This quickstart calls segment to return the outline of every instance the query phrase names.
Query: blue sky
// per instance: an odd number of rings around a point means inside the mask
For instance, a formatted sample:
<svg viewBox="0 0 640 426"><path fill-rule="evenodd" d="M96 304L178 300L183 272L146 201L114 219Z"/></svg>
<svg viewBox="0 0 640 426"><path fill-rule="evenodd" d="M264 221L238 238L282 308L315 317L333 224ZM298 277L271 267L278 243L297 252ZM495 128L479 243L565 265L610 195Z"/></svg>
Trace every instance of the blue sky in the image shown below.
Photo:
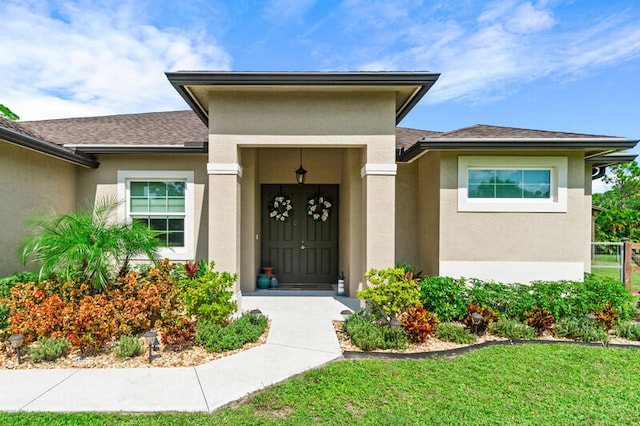
<svg viewBox="0 0 640 426"><path fill-rule="evenodd" d="M0 4L0 76L0 101L26 120L182 109L187 106L164 78L164 71L189 70L285 71L330 70L422 70L442 73L439 81L401 125L411 127L445 131L479 123L640 138L640 2L628 0L525 1L509 0L490 2L463 0L440 1L370 0L233 0L49 1L27 0L3 0Z"/></svg>

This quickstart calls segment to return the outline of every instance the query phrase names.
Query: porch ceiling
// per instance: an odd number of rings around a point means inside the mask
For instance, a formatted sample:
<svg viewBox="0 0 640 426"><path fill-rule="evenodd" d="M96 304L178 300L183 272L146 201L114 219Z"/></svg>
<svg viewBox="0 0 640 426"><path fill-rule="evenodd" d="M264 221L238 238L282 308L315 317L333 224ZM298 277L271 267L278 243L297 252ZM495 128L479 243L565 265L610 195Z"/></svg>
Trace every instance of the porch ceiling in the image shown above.
<svg viewBox="0 0 640 426"><path fill-rule="evenodd" d="M205 124L208 124L208 100L217 91L241 91L264 92L272 91L289 92L356 91L360 92L373 91L390 91L395 93L396 101L396 124L400 122L426 93L439 77L439 73L423 72L221 72L199 71L166 72L167 77L173 86Z"/></svg>

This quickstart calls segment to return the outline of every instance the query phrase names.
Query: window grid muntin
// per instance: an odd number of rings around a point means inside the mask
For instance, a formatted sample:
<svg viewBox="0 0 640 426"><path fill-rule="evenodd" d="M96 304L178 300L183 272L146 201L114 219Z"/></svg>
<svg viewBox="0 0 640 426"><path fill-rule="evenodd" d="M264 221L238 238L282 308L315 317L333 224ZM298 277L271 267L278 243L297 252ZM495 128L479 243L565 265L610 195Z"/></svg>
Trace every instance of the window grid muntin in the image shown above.
<svg viewBox="0 0 640 426"><path fill-rule="evenodd" d="M468 199L532 199L539 200L552 199L552 174L551 168L507 168L469 167L467 181Z"/></svg>
<svg viewBox="0 0 640 426"><path fill-rule="evenodd" d="M145 179L143 180L129 180L129 215L132 220L136 220L146 224L149 228L162 232L158 237L164 247L184 247L186 243L185 239L186 193L186 180L161 180Z"/></svg>

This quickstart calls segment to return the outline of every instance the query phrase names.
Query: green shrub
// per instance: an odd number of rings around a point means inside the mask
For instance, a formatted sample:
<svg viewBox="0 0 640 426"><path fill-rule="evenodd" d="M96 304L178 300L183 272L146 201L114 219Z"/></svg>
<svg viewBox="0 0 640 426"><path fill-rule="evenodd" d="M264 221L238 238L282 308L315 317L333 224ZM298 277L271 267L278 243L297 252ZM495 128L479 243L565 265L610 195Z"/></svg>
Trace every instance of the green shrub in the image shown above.
<svg viewBox="0 0 640 426"><path fill-rule="evenodd" d="M467 299L466 286L466 282L464 278L458 279L436 276L422 279L419 284L420 288L420 299L425 310L435 313L443 321L452 321L462 319L466 313Z"/></svg>
<svg viewBox="0 0 640 426"><path fill-rule="evenodd" d="M584 318L576 319L563 318L554 325L554 335L557 337L574 339L574 340L586 342L606 342L608 339L608 335L601 327L598 322Z"/></svg>
<svg viewBox="0 0 640 426"><path fill-rule="evenodd" d="M372 316L360 312L352 315L344 322L344 330L350 337L352 343L361 349L367 351L378 349L405 349L409 343L404 329L392 327L387 324L380 324L375 322Z"/></svg>
<svg viewBox="0 0 640 426"><path fill-rule="evenodd" d="M623 322L619 323L615 330L615 334L620 337L630 340L640 341L640 323Z"/></svg>
<svg viewBox="0 0 640 426"><path fill-rule="evenodd" d="M435 337L442 341L453 342L459 344L471 344L477 342L477 336L469 332L469 330L465 329L463 325L458 323L445 322L436 325L435 333Z"/></svg>
<svg viewBox="0 0 640 426"><path fill-rule="evenodd" d="M254 315L249 313L246 313L224 327L218 323L209 321L203 321L199 322L196 328L196 342L202 345L208 352L223 352L240 348L246 343L256 341L265 331L268 321L266 316L262 315Z"/></svg>
<svg viewBox="0 0 640 426"><path fill-rule="evenodd" d="M519 300L518 296L518 292L520 284L506 284L489 281L484 281L477 279L469 279L468 304L472 304L488 308L495 312L503 313L506 317L511 317L515 315L515 308L514 304Z"/></svg>
<svg viewBox="0 0 640 426"><path fill-rule="evenodd" d="M140 343L140 339L136 337L129 335L121 335L115 350L116 355L121 359L130 358L141 355L144 351L143 345Z"/></svg>
<svg viewBox="0 0 640 426"><path fill-rule="evenodd" d="M36 345L29 347L29 350L32 362L50 361L54 361L69 354L72 347L71 343L65 338L54 338L38 338Z"/></svg>
<svg viewBox="0 0 640 426"><path fill-rule="evenodd" d="M494 323L490 324L488 329L491 334L512 340L528 340L535 339L537 335L536 331L531 327L517 321L517 320L501 319Z"/></svg>
<svg viewBox="0 0 640 426"><path fill-rule="evenodd" d="M181 296L186 306L188 314L196 316L200 320L208 323L211 322L222 324L237 310L237 305L232 299L233 294L232 287L237 279L237 274L232 274L228 272L219 272L214 270L215 262L211 262L208 268L202 269L192 278L184 278L179 281L179 287L181 291Z"/></svg>
<svg viewBox="0 0 640 426"><path fill-rule="evenodd" d="M418 284L401 268L388 268L383 270L378 270L372 269L365 276L371 285L364 290L358 291L358 297L366 301L368 309L373 316L378 319L390 320L396 318L407 309L420 303L420 293Z"/></svg>

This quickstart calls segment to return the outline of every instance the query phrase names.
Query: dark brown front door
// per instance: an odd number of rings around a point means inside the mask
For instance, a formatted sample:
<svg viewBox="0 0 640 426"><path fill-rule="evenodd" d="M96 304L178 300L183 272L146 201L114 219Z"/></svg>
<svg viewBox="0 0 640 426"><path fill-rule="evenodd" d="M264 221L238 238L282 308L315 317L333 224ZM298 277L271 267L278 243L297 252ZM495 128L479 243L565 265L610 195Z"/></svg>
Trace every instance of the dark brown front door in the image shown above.
<svg viewBox="0 0 640 426"><path fill-rule="evenodd" d="M338 273L338 185L262 185L261 211L262 221L262 237L261 254L262 266L270 266L274 268L274 273L280 283L323 284L336 282ZM314 221L307 211L308 201L321 195L331 204L330 210L326 221ZM289 218L285 221L278 220L271 215L270 203L279 196L290 199L293 209Z"/></svg>

